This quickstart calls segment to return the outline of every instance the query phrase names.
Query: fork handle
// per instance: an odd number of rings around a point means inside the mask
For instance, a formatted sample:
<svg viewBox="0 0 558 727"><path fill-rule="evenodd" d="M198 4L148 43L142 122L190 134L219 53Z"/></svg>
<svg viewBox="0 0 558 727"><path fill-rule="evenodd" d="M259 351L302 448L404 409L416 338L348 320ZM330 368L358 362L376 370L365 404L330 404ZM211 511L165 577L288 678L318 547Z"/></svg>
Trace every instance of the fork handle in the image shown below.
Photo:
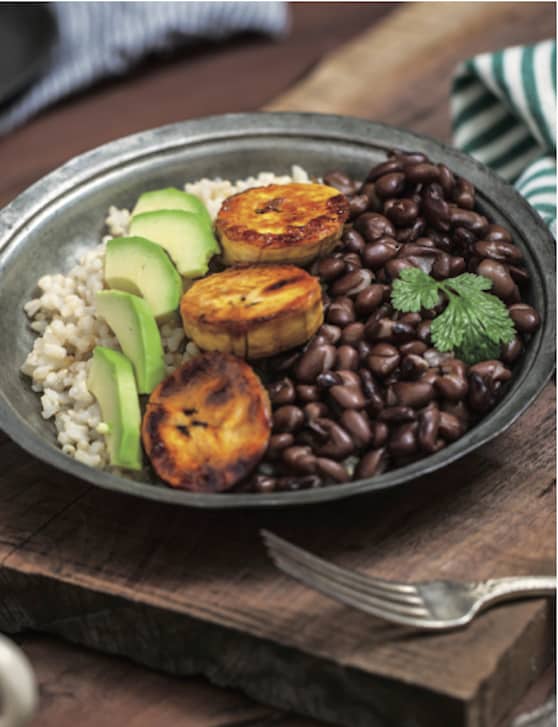
<svg viewBox="0 0 558 727"><path fill-rule="evenodd" d="M557 584L556 578L548 576L521 576L488 580L482 583L478 583L476 589L479 594L483 606L501 601L524 597L549 596L555 595Z"/></svg>

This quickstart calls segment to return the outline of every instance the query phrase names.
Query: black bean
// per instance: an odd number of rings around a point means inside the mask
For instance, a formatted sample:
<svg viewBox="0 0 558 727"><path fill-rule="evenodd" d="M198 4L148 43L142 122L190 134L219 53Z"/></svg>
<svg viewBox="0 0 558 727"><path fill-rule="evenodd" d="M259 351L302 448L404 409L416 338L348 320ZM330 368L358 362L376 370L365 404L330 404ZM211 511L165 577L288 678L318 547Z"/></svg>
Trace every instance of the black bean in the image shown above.
<svg viewBox="0 0 558 727"><path fill-rule="evenodd" d="M342 240L345 249L349 252L357 253L361 253L365 246L365 241L361 234L354 229L350 228L343 233Z"/></svg>
<svg viewBox="0 0 558 727"><path fill-rule="evenodd" d="M295 399L295 390L293 382L288 378L286 377L282 379L274 382L268 387L269 398L271 402L278 405L294 403Z"/></svg>
<svg viewBox="0 0 558 727"><path fill-rule="evenodd" d="M539 327L541 319L539 313L530 305L523 303L515 303L507 308L516 328L521 333L531 334Z"/></svg>
<svg viewBox="0 0 558 727"><path fill-rule="evenodd" d="M423 197L422 212L429 225L440 231L448 231L450 228L450 209L448 204L445 200L443 190L441 186L436 184L431 184L424 190Z"/></svg>
<svg viewBox="0 0 558 727"><path fill-rule="evenodd" d="M526 283L530 280L530 276L528 272L525 268L512 265L508 265L508 269L510 274L514 281L520 285L522 285Z"/></svg>
<svg viewBox="0 0 558 727"><path fill-rule="evenodd" d="M501 353L501 359L506 363L511 365L517 360L523 351L523 345L521 339L517 335L511 342L502 346Z"/></svg>
<svg viewBox="0 0 558 727"><path fill-rule="evenodd" d="M307 422L314 419L320 418L327 417L329 410L327 406L324 402L320 401L315 401L309 403L305 405L303 409L305 416Z"/></svg>
<svg viewBox="0 0 558 727"><path fill-rule="evenodd" d="M512 263L516 263L523 260L523 253L518 247L510 242L499 240L488 240L484 239L475 243L473 247L475 253L480 257L490 258L497 261Z"/></svg>
<svg viewBox="0 0 558 727"><path fill-rule="evenodd" d="M322 444L318 444L314 449L315 453L320 457L332 458L336 460L341 460L353 453L355 448L349 433L338 424L330 419L318 419L314 422L322 427L327 433L327 440Z"/></svg>
<svg viewBox="0 0 558 727"><path fill-rule="evenodd" d="M428 345L420 340L413 340L408 342L407 342L400 345L399 348L401 355L407 355L412 354L420 356L428 349ZM422 321L417 328L423 325Z"/></svg>
<svg viewBox="0 0 558 727"><path fill-rule="evenodd" d="M397 258L387 262L384 268L387 274L388 279L392 281L398 278L403 270L409 268L415 268L419 267L414 260L407 258ZM432 265L432 261L430 259L430 264L427 273L427 275Z"/></svg>
<svg viewBox="0 0 558 727"><path fill-rule="evenodd" d="M370 444L373 438L373 434L368 416L364 412L353 409L347 409L341 414L340 422L344 429L349 432L352 437L354 443L357 448L361 448Z"/></svg>
<svg viewBox="0 0 558 727"><path fill-rule="evenodd" d="M417 417L416 412L411 407L405 406L389 406L381 411L378 417L380 421L388 423L400 423L404 422L415 421Z"/></svg>
<svg viewBox="0 0 558 727"><path fill-rule="evenodd" d="M410 353L402 358L400 368L402 379L414 380L419 378L429 367L425 359L418 355Z"/></svg>
<svg viewBox="0 0 558 727"><path fill-rule="evenodd" d="M486 240L495 241L501 241L509 243L512 243L512 237L509 231L505 228L497 224L490 224L488 227L484 237Z"/></svg>
<svg viewBox="0 0 558 727"><path fill-rule="evenodd" d="M349 252L345 252L342 257L346 265L346 272L352 272L363 267L361 259L359 253Z"/></svg>
<svg viewBox="0 0 558 727"><path fill-rule="evenodd" d="M417 422L410 422L397 426L392 432L388 444L389 451L396 457L406 457L414 454L417 450L417 434L418 426Z"/></svg>
<svg viewBox="0 0 558 727"><path fill-rule="evenodd" d="M337 376L337 372L331 371L327 371L317 376L316 380L317 386L321 389L328 389L335 385L341 383L341 379Z"/></svg>
<svg viewBox="0 0 558 727"><path fill-rule="evenodd" d="M394 384L392 388L397 397L398 406L411 407L417 409L425 406L433 400L435 394L433 386L427 381L422 380L420 381L400 381Z"/></svg>
<svg viewBox="0 0 558 727"><path fill-rule="evenodd" d="M417 217L419 212L419 208L416 202L409 198L403 198L399 199L391 199L387 200L384 206L384 213L388 219L398 227L406 227L413 224Z"/></svg>
<svg viewBox="0 0 558 727"><path fill-rule="evenodd" d="M369 414L374 416L381 411L384 405L381 388L374 378L371 372L366 369L360 369L358 373L361 381L362 390L366 399L366 408Z"/></svg>
<svg viewBox="0 0 558 727"><path fill-rule="evenodd" d="M376 194L381 198L392 198L402 193L405 187L405 174L401 172L390 172L376 179L375 186Z"/></svg>
<svg viewBox="0 0 558 727"><path fill-rule="evenodd" d="M327 313L327 319L328 323L338 326L343 327L355 321L355 316L354 305L351 299L347 297L342 297L333 301L329 307Z"/></svg>
<svg viewBox="0 0 558 727"><path fill-rule="evenodd" d="M267 450L267 453L272 456L277 455L281 451L294 444L294 437L292 433L288 432L280 432L282 433L272 434L270 437Z"/></svg>
<svg viewBox="0 0 558 727"><path fill-rule="evenodd" d="M437 450L438 435L441 415L439 408L434 404L424 409L419 416L418 441L420 448L427 452L433 452Z"/></svg>
<svg viewBox="0 0 558 727"><path fill-rule="evenodd" d="M417 337L426 344L431 345L431 340L430 329L432 321L430 320L425 320L417 326L416 333Z"/></svg>
<svg viewBox="0 0 558 727"><path fill-rule="evenodd" d="M346 344L353 345L357 345L360 340L362 340L364 332L364 324L361 322L356 322L351 324L350 324L344 328L341 338L341 343Z"/></svg>
<svg viewBox="0 0 558 727"><path fill-rule="evenodd" d="M397 159L397 160L401 161L406 170L411 165L417 164L425 162L429 162L429 158L424 153L418 152L412 152L394 149L388 153L388 157Z"/></svg>
<svg viewBox="0 0 558 727"><path fill-rule="evenodd" d="M418 217L411 225L397 229L396 236L397 241L403 244L415 242L424 232L426 225L425 221L422 217Z"/></svg>
<svg viewBox="0 0 558 727"><path fill-rule="evenodd" d="M439 435L449 442L454 441L460 437L463 433L465 428L462 421L457 417L455 415L445 411L441 411L438 431Z"/></svg>
<svg viewBox="0 0 558 727"><path fill-rule="evenodd" d="M316 472L316 458L313 454L311 449L307 446L294 445L282 451L282 460L288 467L297 471L310 474Z"/></svg>
<svg viewBox="0 0 558 727"><path fill-rule="evenodd" d="M355 474L355 479L366 479L382 473L386 469L387 463L386 452L385 448L382 447L368 451L361 459L356 469Z"/></svg>
<svg viewBox="0 0 558 727"><path fill-rule="evenodd" d="M397 241L391 237L382 237L376 241L367 245L364 249L362 255L362 260L365 266L373 270L376 270L381 267L389 260L396 257L401 247Z"/></svg>
<svg viewBox="0 0 558 727"><path fill-rule="evenodd" d="M342 483L348 481L350 477L348 472L344 465L329 458L320 457L316 459L316 465L318 473L324 477L324 478L332 480L338 483Z"/></svg>
<svg viewBox="0 0 558 727"><path fill-rule="evenodd" d="M339 170L335 170L324 175L324 183L329 186L333 187L343 194L348 196L355 193L358 188L358 184L352 180L347 174Z"/></svg>
<svg viewBox="0 0 558 727"><path fill-rule="evenodd" d="M382 202L376 193L375 184L371 182L368 182L363 185L360 191L367 196L368 200L368 206L370 211L381 212L383 206Z"/></svg>
<svg viewBox="0 0 558 727"><path fill-rule="evenodd" d="M452 195L453 190L455 186L455 178L452 172L447 166L443 164L438 164L439 176L439 182L443 190L446 199L450 199Z"/></svg>
<svg viewBox="0 0 558 727"><path fill-rule="evenodd" d="M355 227L363 236L367 242L373 242L387 236L393 238L395 230L392 224L385 216L378 213L371 212L361 215L355 222Z"/></svg>
<svg viewBox="0 0 558 727"><path fill-rule="evenodd" d="M469 369L469 374L477 374L482 377L482 378L491 382L503 382L509 380L511 377L511 371L505 367L501 361L497 360L486 360L472 365Z"/></svg>
<svg viewBox="0 0 558 727"><path fill-rule="evenodd" d="M369 203L368 198L366 194L357 194L349 197L349 215L351 219L354 218L363 213L368 209Z"/></svg>
<svg viewBox="0 0 558 727"><path fill-rule="evenodd" d="M335 385L329 389L329 394L338 406L343 409L361 409L366 405L366 400L362 391L362 390L356 387L347 385Z"/></svg>
<svg viewBox="0 0 558 727"><path fill-rule="evenodd" d="M302 411L299 407L292 405L284 405L275 410L272 417L273 421L273 432L293 432L300 428L304 421L304 415Z"/></svg>
<svg viewBox="0 0 558 727"><path fill-rule="evenodd" d="M516 290L516 285L509 273L505 265L492 259L483 259L480 263L477 269L477 274L481 275L489 279L492 283L492 290L500 299L507 300L513 295Z"/></svg>
<svg viewBox="0 0 558 727"><path fill-rule="evenodd" d="M359 365L360 358L358 350L354 346L345 344L338 347L336 356L335 367L337 369L357 370Z"/></svg>
<svg viewBox="0 0 558 727"><path fill-rule="evenodd" d="M310 348L305 352L297 363L295 369L295 375L298 381L302 383L314 383L318 375L323 372L331 369L335 363L336 351L335 347L329 344L318 345Z"/></svg>
<svg viewBox="0 0 558 727"><path fill-rule="evenodd" d="M452 230L452 237L455 244L462 253L468 253L470 249L474 244L476 240L476 237L474 233L464 227L457 226Z"/></svg>
<svg viewBox="0 0 558 727"><path fill-rule="evenodd" d="M327 343L334 344L340 340L342 331L340 327L334 325L328 324L323 324L320 328L316 334L322 336Z"/></svg>
<svg viewBox="0 0 558 727"><path fill-rule="evenodd" d="M412 326L417 326L423 320L420 314L416 312L408 312L401 315L401 313L398 318L399 322L410 324Z"/></svg>
<svg viewBox="0 0 558 727"><path fill-rule="evenodd" d="M433 264L431 271L432 276L437 280L441 280L445 279L449 277L451 272L451 260L450 256L446 253L442 251L437 257Z"/></svg>
<svg viewBox="0 0 558 727"><path fill-rule="evenodd" d="M402 162L396 159L391 159L381 163L372 167L366 178L368 182L373 182L384 175L395 172L401 172L404 168Z"/></svg>
<svg viewBox="0 0 558 727"><path fill-rule="evenodd" d="M296 396L299 401L305 403L317 401L320 399L320 392L317 386L308 384L300 384L296 386Z"/></svg>
<svg viewBox="0 0 558 727"><path fill-rule="evenodd" d="M320 260L318 268L318 273L321 279L326 282L332 281L344 274L346 266L343 259L329 256Z"/></svg>
<svg viewBox="0 0 558 727"><path fill-rule="evenodd" d="M468 382L466 376L467 369L464 363L458 359L449 359L441 363L442 375L436 379L435 384L436 391L443 397L451 401L460 401L467 395L468 389Z"/></svg>
<svg viewBox="0 0 558 727"><path fill-rule="evenodd" d="M450 221L453 226L462 226L478 234L482 234L487 229L488 225L487 219L483 216L471 210L458 208L450 208Z"/></svg>
<svg viewBox="0 0 558 727"><path fill-rule="evenodd" d="M437 181L440 176L440 171L438 167L427 162L423 162L414 165L407 168L406 173L408 182L419 184L419 183L426 184Z"/></svg>
<svg viewBox="0 0 558 727"><path fill-rule="evenodd" d="M372 274L369 270L361 269L357 269L346 274L336 280L331 287L331 293L336 296L356 295L370 285L372 278Z"/></svg>
<svg viewBox="0 0 558 727"><path fill-rule="evenodd" d="M460 256L450 256L450 277L454 277L466 271L466 266L465 259Z"/></svg>
<svg viewBox="0 0 558 727"><path fill-rule="evenodd" d="M475 190L473 184L462 178L457 178L453 191L453 200L458 206L466 210L473 210L475 205Z"/></svg>
<svg viewBox="0 0 558 727"><path fill-rule="evenodd" d="M388 425L384 422L379 421L375 421L373 425L373 444L374 448L381 447L385 445L388 439L389 435L389 429Z"/></svg>
<svg viewBox="0 0 558 727"><path fill-rule="evenodd" d="M372 320L367 323L365 327L365 336L370 341L388 341L398 343L413 339L415 336L415 330L413 325L388 318L381 318L378 320Z"/></svg>
<svg viewBox="0 0 558 727"><path fill-rule="evenodd" d="M494 394L485 380L479 374L472 374L469 378L468 404L471 409L477 412L483 413L489 410L495 405L496 401Z"/></svg>
<svg viewBox="0 0 558 727"><path fill-rule="evenodd" d="M360 388L361 382L360 374L352 370L339 370L335 372L335 375L338 383L342 385L346 385L354 387Z"/></svg>
<svg viewBox="0 0 558 727"><path fill-rule="evenodd" d="M391 345L386 343L382 343L374 346L366 360L366 363L371 372L382 378L388 376L399 366L400 356L398 349Z"/></svg>

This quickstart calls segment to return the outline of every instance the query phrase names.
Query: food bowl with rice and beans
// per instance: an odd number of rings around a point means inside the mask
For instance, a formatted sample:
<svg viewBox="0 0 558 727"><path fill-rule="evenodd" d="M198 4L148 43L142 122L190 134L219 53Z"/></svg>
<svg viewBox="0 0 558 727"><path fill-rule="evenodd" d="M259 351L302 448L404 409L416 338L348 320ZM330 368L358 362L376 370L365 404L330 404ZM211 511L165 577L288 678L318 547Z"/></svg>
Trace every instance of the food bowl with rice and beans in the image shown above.
<svg viewBox="0 0 558 727"><path fill-rule="evenodd" d="M237 115L232 138L227 116L194 121L132 136L78 158L29 189L0 215L0 271L11 294L3 328L21 331L3 369L17 364L21 374L3 375L0 409L2 427L33 454L99 485L157 499L207 507L252 506L318 502L404 483L457 459L504 430L535 397L551 371L554 302L547 259L552 255L548 231L512 189L473 161L453 150L401 131L353 119L299 114Z"/></svg>

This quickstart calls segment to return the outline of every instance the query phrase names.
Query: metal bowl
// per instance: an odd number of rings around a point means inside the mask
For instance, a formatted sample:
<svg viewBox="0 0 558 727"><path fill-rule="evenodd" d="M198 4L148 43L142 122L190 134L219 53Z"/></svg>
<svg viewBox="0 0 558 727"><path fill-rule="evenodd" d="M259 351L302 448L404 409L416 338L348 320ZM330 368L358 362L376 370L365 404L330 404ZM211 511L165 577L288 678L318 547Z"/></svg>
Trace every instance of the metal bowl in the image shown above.
<svg viewBox="0 0 558 727"><path fill-rule="evenodd" d="M180 123L126 137L79 156L40 180L0 212L0 427L30 454L97 486L155 500L206 508L261 507L316 503L400 485L438 469L478 448L508 428L539 394L554 367L555 309L554 242L544 224L513 188L471 158L427 138L387 126L342 116L289 113L253 113L217 116ZM34 342L22 306L33 296L37 279L43 274L68 270L85 249L97 245L101 239L105 215L109 205L129 208L141 192L148 188L176 185L202 177L242 178L262 170L286 174L294 163L301 165L317 177L336 167L360 178L393 147L422 151L475 183L479 208L488 218L509 228L517 244L523 249L531 277L530 302L541 312L543 321L516 370L509 390L498 406L465 436L434 455L374 478L312 490L266 494L237 493L201 494L172 489L155 480L147 468L139 481L105 471L94 470L68 457L57 448L53 424L41 418L39 397L31 389L29 381L19 370Z"/></svg>

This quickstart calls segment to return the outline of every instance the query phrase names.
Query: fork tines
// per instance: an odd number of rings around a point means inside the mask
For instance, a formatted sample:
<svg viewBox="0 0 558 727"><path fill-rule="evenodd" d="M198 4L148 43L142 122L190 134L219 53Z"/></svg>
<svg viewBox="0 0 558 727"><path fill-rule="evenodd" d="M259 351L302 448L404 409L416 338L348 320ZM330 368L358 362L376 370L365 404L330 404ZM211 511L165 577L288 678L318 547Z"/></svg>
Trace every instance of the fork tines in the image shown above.
<svg viewBox="0 0 558 727"><path fill-rule="evenodd" d="M381 618L407 625L416 625L423 620L428 620L430 615L415 585L366 576L330 563L290 543L263 529L261 533L271 558L278 568L308 586L338 601Z"/></svg>

